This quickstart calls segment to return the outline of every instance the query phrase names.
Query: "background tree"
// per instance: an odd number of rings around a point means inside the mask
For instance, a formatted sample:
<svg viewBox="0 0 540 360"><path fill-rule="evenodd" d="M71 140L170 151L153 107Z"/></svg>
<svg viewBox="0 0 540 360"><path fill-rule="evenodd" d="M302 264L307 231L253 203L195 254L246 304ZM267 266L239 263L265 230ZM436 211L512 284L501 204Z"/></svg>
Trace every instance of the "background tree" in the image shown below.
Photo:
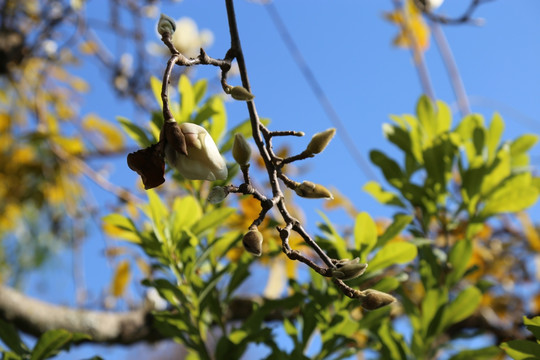
<svg viewBox="0 0 540 360"><path fill-rule="evenodd" d="M382 358L437 357L451 338L489 333L495 335L494 344L520 335L521 316L507 306L526 306L535 298L507 291L509 272L513 282L526 286L535 269L521 267L537 244L537 233L526 215L520 215L522 230L509 221L496 222L496 215L522 210L536 202L538 183L531 173L528 153L537 137L527 134L509 142L500 141L505 122L496 114L488 124L480 115L471 115L453 123L447 105L421 97L414 116L391 117L395 125L384 125L384 134L399 150L404 159L396 161L376 150L370 156L394 191L384 190L385 185L372 180L364 188L380 202L400 208L389 227L378 225L366 212L358 213L334 190L333 206L345 206L355 219L353 228L342 230L326 217L314 237L302 229L295 194L308 195L312 185L289 179L292 163L310 155L301 150L293 157L285 149L274 152L269 141L276 136L299 136L301 132L273 132L253 119L253 101L250 120L228 129L222 94L207 95L208 81L191 82L185 75L171 82L180 93L180 102L170 102L171 113L179 123L190 121L205 127L224 155L233 147L233 134L251 135L251 126L263 133L256 143L265 160L259 172L254 161L250 174L257 180L270 173L270 184L252 184L244 166L241 186L230 185L239 169L231 162L223 190L253 195L229 203L213 204L206 200L211 190L210 183L188 180L174 170L159 195L151 189L147 203L110 182L92 168L92 158L125 152L118 126L92 115L81 117L65 104L74 104L61 85L67 81L73 89L85 90L82 82L63 71L64 60L34 50L27 38L46 45L58 23L85 25L81 4L53 2L49 8L6 2L4 7L6 40L6 86L5 139L5 212L5 276L12 284L47 257L51 247L63 238L79 253L90 208L81 173L116 195L120 201L104 220L106 233L137 243L145 255L126 245L106 248L116 268L104 306L126 297L134 263L139 266L153 304L124 314L78 311L79 319L101 319L93 329L62 320L76 313L35 303L6 287L1 292L3 327L2 340L10 350L3 356L27 357L30 351L19 341L12 325L39 336L50 328L67 328L75 334L59 329L43 334L32 353L34 358L44 358L73 341L129 343L166 337L180 341L195 357L241 356L251 343L263 343L273 357L314 355L321 358L353 355L361 349L375 349ZM261 262L272 270L262 299L238 297L238 287L245 283L254 260L240 245L244 233L255 224L264 239ZM428 86L420 34L428 32L420 11L409 2L403 11L400 6L389 18L400 25L400 43L412 47L414 63L420 68L424 86ZM161 111L154 111L151 122L135 123L123 117L117 122L142 148L158 141L163 122ZM144 107L150 108L143 94L141 72L132 80L114 70L114 87ZM131 12L136 20L149 9L130 2L113 2L110 26L116 34L140 34L140 26L128 32L120 31L119 11ZM344 283L343 259L358 257L369 265L363 277ZM385 295L364 289L399 293L399 304L369 312L361 311L359 305L372 309L370 298L385 299ZM266 321L278 319L294 345L292 349L285 348ZM105 53L93 39L85 39L79 50L103 61ZM149 81L160 106L167 107L159 79ZM284 190L284 201L277 194L271 171L296 193ZM404 341L399 322L407 317L416 336ZM267 212L266 188L273 189L273 203L285 218ZM285 261L281 249L293 260L300 260L315 270L308 274L293 261ZM502 352L495 346L474 354L490 358ZM425 9L430 20L448 24L453 18L437 16ZM229 67L222 65L221 86L226 94L232 92L223 75ZM509 342L504 348L522 352L524 342ZM234 44L224 60L242 56ZM468 22L477 0L458 22ZM81 285L78 298L81 305L89 302ZM21 219L29 233L14 231ZM30 110L16 125L20 107ZM67 15L61 19L50 8L56 6ZM321 97L320 85L304 71ZM42 28L26 25L47 19ZM245 68L240 67L243 84L247 89ZM266 5L275 20L279 20L272 5ZM315 337L319 345L314 351L309 345ZM336 287L320 275L333 277ZM39 313L53 315L40 322ZM130 63L120 56L119 67ZM159 292L161 300L154 298L153 288ZM115 68L110 57L106 69ZM461 100L461 113L469 112ZM202 54L198 62L209 62ZM319 130L309 127L309 135ZM26 126L25 119L36 122ZM39 68L43 77L35 77Z"/></svg>

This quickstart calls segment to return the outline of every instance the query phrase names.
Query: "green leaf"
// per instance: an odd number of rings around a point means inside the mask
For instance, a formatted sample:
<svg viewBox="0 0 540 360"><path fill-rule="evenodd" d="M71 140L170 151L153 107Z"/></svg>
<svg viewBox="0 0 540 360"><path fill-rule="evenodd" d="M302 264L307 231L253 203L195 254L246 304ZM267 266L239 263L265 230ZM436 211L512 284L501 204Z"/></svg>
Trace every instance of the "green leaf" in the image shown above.
<svg viewBox="0 0 540 360"><path fill-rule="evenodd" d="M177 197L173 204L173 212L170 226L171 228L171 234L173 239L179 239L181 236L182 230L189 229L203 216L203 211L197 199L192 196L186 196L182 197Z"/></svg>
<svg viewBox="0 0 540 360"><path fill-rule="evenodd" d="M285 332L296 342L298 341L298 331L295 325L287 318L286 317L283 321L283 324Z"/></svg>
<svg viewBox="0 0 540 360"><path fill-rule="evenodd" d="M448 262L451 266L451 270L446 279L446 283L449 288L459 282L465 273L467 269L467 265L472 255L473 247L472 241L469 239L462 239L457 242L452 248L449 254Z"/></svg>
<svg viewBox="0 0 540 360"><path fill-rule="evenodd" d="M194 100L195 105L199 104L202 100L204 97L206 93L208 84L208 80L206 79L201 79L196 82L193 86Z"/></svg>
<svg viewBox="0 0 540 360"><path fill-rule="evenodd" d="M404 176L402 171L400 167L397 162L390 158L384 153L377 150L372 150L370 153L370 157L371 161L381 169L386 180L392 185L397 188L401 188L404 182Z"/></svg>
<svg viewBox="0 0 540 360"><path fill-rule="evenodd" d="M511 357L516 360L529 360L540 359L539 355L540 353L540 344L531 341L523 340L513 340L501 344L500 347Z"/></svg>
<svg viewBox="0 0 540 360"><path fill-rule="evenodd" d="M437 135L441 134L450 130L452 121L452 116L450 108L445 102L439 100L436 102L437 106L436 123L435 122L436 130Z"/></svg>
<svg viewBox="0 0 540 360"><path fill-rule="evenodd" d="M60 329L56 330L50 330L46 332L40 337L32 351L31 360L40 360L49 358L55 355L65 346L69 344L73 337L71 333L66 330Z"/></svg>
<svg viewBox="0 0 540 360"><path fill-rule="evenodd" d="M531 134L524 134L513 141L510 145L510 150L512 157L526 152L534 146L538 140L538 136Z"/></svg>
<svg viewBox="0 0 540 360"><path fill-rule="evenodd" d="M238 133L242 134L248 141L252 136L252 131L251 124L249 118L240 124L229 130L226 137L227 141L221 146L220 151L222 153L226 152L232 149L234 138L234 134ZM266 126L270 123L270 119L266 119L262 118L264 119L260 119L262 124Z"/></svg>
<svg viewBox="0 0 540 360"><path fill-rule="evenodd" d="M445 309L442 322L442 330L449 326L465 319L472 315L476 310L481 302L482 294L480 290L474 286L470 286L458 294L458 295Z"/></svg>
<svg viewBox="0 0 540 360"><path fill-rule="evenodd" d="M400 199L398 195L392 192L384 190L378 182L374 181L370 181L364 185L363 190L365 191L382 204L398 206L404 208L406 207Z"/></svg>
<svg viewBox="0 0 540 360"><path fill-rule="evenodd" d="M163 104L161 96L162 85L162 81L157 78L158 77L152 76L150 79L150 84L152 92L155 98L161 109L163 108Z"/></svg>
<svg viewBox="0 0 540 360"><path fill-rule="evenodd" d="M369 265L366 272L368 273L380 270L392 265L405 263L413 260L417 254L417 249L415 245L403 241L395 242L387 243L383 248L378 251L371 261L368 262Z"/></svg>
<svg viewBox="0 0 540 360"><path fill-rule="evenodd" d="M116 119L120 124L122 128L130 137L136 141L138 145L145 148L150 146L152 144L146 133L142 128L135 124L130 121L126 118L118 116Z"/></svg>
<svg viewBox="0 0 540 360"><path fill-rule="evenodd" d="M18 355L22 356L29 353L29 349L27 347L21 339L16 328L12 324L8 323L2 319L0 319L0 340L9 348Z"/></svg>
<svg viewBox="0 0 540 360"><path fill-rule="evenodd" d="M524 324L527 328L528 330L532 332L537 339L540 340L540 316L532 317L534 318L530 319L524 316L523 318Z"/></svg>
<svg viewBox="0 0 540 360"><path fill-rule="evenodd" d="M539 193L538 189L531 182L531 173L523 173L512 178L505 182L504 185L492 193L486 200L484 207L480 213L481 216L486 217L501 213L522 211L536 203Z"/></svg>
<svg viewBox="0 0 540 360"><path fill-rule="evenodd" d="M210 134L216 143L220 142L225 132L227 125L227 119L225 107L223 101L220 97L215 96L208 100L209 103L213 112L211 116L212 120L211 124L208 130Z"/></svg>
<svg viewBox="0 0 540 360"><path fill-rule="evenodd" d="M422 128L428 142L436 135L436 120L435 113L433 107L432 101L426 95L422 95L417 104L416 111L417 116Z"/></svg>
<svg viewBox="0 0 540 360"><path fill-rule="evenodd" d="M490 125L487 132L486 141L486 145L488 153L488 165L495 159L496 151L498 147L501 140L505 125L503 120L501 116L496 112L492 117Z"/></svg>
<svg viewBox="0 0 540 360"><path fill-rule="evenodd" d="M331 240L332 240L332 244L338 254L339 258L344 259L350 257L350 253L347 249L347 243L343 237L339 234L333 225L330 220L323 212L317 211L320 216L324 219L324 226L319 226L322 230L326 232Z"/></svg>
<svg viewBox="0 0 540 360"><path fill-rule="evenodd" d="M162 202L159 196L156 191L152 189L147 191L149 201L148 206L149 213L148 215L152 221L152 225L156 236L161 243L163 243L166 241L165 230L165 221L168 216L168 210Z"/></svg>
<svg viewBox="0 0 540 360"><path fill-rule="evenodd" d="M413 216L400 213L394 215L392 223L388 227L383 234L379 237L377 242L376 247L380 247L386 245L387 242L391 240L397 236L410 224L413 219Z"/></svg>
<svg viewBox="0 0 540 360"><path fill-rule="evenodd" d="M479 360L491 360L498 357L501 353L501 349L496 346L491 346L472 350L466 350L462 351L455 355L448 360L472 360L470 359Z"/></svg>
<svg viewBox="0 0 540 360"><path fill-rule="evenodd" d="M192 233L196 236L207 230L218 226L223 224L228 217L233 214L236 210L234 208L224 207L215 209L203 215L203 217L196 222L191 229Z"/></svg>
<svg viewBox="0 0 540 360"><path fill-rule="evenodd" d="M186 122L190 120L190 116L194 109L195 105L195 101L193 89L190 81L188 77L183 73L180 77L178 85L178 89L180 96L180 118L178 122Z"/></svg>
<svg viewBox="0 0 540 360"><path fill-rule="evenodd" d="M107 235L124 239L125 240L136 243L140 243L141 241L140 235L136 226L132 220L122 215L118 214L109 214L102 218L104 225L104 230Z"/></svg>
<svg viewBox="0 0 540 360"><path fill-rule="evenodd" d="M355 245L356 249L360 250L360 262L363 263L365 262L369 253L375 245L377 240L377 228L375 223L368 213L362 212L357 215L354 227L354 233Z"/></svg>

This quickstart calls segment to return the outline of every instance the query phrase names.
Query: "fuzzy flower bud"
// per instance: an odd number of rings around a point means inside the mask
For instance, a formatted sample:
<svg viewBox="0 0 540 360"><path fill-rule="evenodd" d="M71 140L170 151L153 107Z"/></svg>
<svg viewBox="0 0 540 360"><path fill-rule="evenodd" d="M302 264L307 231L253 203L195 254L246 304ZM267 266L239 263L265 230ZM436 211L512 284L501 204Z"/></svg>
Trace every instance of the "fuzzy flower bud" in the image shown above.
<svg viewBox="0 0 540 360"><path fill-rule="evenodd" d="M220 180L226 180L228 173L226 163L209 133L201 126L191 123L186 123L178 124L175 122L169 122L167 127L165 137L167 141L165 145L165 156L170 165L176 168L184 178L195 180L207 180L211 181ZM178 140L176 143L170 139Z"/></svg>
<svg viewBox="0 0 540 360"><path fill-rule="evenodd" d="M332 200L333 196L330 191L321 185L308 181L304 181L296 187L295 191L299 196L307 198L322 198Z"/></svg>
<svg viewBox="0 0 540 360"><path fill-rule="evenodd" d="M345 259L340 261L336 264L336 268L332 270L332 277L342 280L351 280L363 274L367 268L369 264L359 263L360 258L356 258L352 260Z"/></svg>
<svg viewBox="0 0 540 360"><path fill-rule="evenodd" d="M321 132L315 134L312 138L305 151L307 153L311 155L321 153L326 147L334 136L336 131L334 127Z"/></svg>
<svg viewBox="0 0 540 360"><path fill-rule="evenodd" d="M239 100L242 101L248 101L252 100L255 96L248 91L248 90L241 86L237 86L231 87L230 86L225 89L226 93L231 95L233 99Z"/></svg>
<svg viewBox="0 0 540 360"><path fill-rule="evenodd" d="M245 234L242 241L245 249L252 254L256 256L261 256L262 252L262 247L263 237L262 233L258 231L257 227L253 227Z"/></svg>
<svg viewBox="0 0 540 360"><path fill-rule="evenodd" d="M251 154L251 147L247 141L241 133L236 133L234 139L232 151L232 154L235 160L240 166L244 166L248 165L250 160Z"/></svg>
<svg viewBox="0 0 540 360"><path fill-rule="evenodd" d="M165 34L167 34L171 35L175 32L176 28L176 24L174 20L168 16L164 14L161 14L158 24L158 32L161 36L165 36Z"/></svg>
<svg viewBox="0 0 540 360"><path fill-rule="evenodd" d="M221 186L216 186L211 189L207 199L209 203L213 204L217 204L221 202L227 197L228 193L228 192L225 187Z"/></svg>
<svg viewBox="0 0 540 360"><path fill-rule="evenodd" d="M380 291L369 289L361 292L362 294L359 298L361 302L362 307L367 310L374 310L390 304L397 300L391 295Z"/></svg>

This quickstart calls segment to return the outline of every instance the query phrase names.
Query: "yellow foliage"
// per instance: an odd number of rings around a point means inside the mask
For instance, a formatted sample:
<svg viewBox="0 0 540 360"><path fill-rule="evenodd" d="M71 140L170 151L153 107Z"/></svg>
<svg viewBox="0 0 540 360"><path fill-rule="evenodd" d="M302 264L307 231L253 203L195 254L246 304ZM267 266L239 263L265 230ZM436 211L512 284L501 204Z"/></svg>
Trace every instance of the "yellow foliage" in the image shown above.
<svg viewBox="0 0 540 360"><path fill-rule="evenodd" d="M99 51L99 46L96 42L92 41L86 41L79 46L79 50L84 54L86 55L90 55L94 54Z"/></svg>
<svg viewBox="0 0 540 360"><path fill-rule="evenodd" d="M71 155L79 155L84 152L85 148L83 141L79 138L74 137L70 137L54 136L53 139L60 147L63 150L67 153Z"/></svg>
<svg viewBox="0 0 540 360"><path fill-rule="evenodd" d="M400 30L399 34L394 38L393 43L394 45L405 48L412 48L415 43L419 50L424 51L429 47L430 30L423 18L421 13L415 5L413 0L407 0L404 8L398 9L391 13L386 13L385 18L389 21L399 26Z"/></svg>
<svg viewBox="0 0 540 360"><path fill-rule="evenodd" d="M84 130L98 134L100 141L100 149L105 150L109 150L113 151L121 149L123 146L123 138L122 133L119 128L118 128L109 122L99 117L95 114L87 114L82 121L82 125Z"/></svg>
<svg viewBox="0 0 540 360"><path fill-rule="evenodd" d="M112 281L110 289L111 294L116 297L120 297L124 294L131 277L131 271L129 262L126 260L122 260L117 266Z"/></svg>
<svg viewBox="0 0 540 360"><path fill-rule="evenodd" d="M529 243L531 247L534 251L540 251L540 236L529 216L529 215L524 212L521 212L516 215L522 226L525 236Z"/></svg>

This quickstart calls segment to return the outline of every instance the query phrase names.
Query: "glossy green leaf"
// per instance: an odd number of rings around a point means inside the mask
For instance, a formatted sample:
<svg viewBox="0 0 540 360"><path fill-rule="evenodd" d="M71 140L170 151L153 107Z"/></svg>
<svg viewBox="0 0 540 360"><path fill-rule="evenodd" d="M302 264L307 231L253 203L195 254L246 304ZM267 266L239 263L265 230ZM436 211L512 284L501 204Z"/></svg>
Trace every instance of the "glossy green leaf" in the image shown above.
<svg viewBox="0 0 540 360"><path fill-rule="evenodd" d="M317 211L320 216L324 219L324 226L318 226L326 232L328 236L332 241L332 245L336 250L340 259L350 258L350 254L347 248L347 243L345 239L339 234L327 216L323 212Z"/></svg>
<svg viewBox="0 0 540 360"><path fill-rule="evenodd" d="M406 207L400 199L398 195L392 192L384 190L378 182L374 181L370 181L364 185L363 190L365 191L382 204L398 206L404 208Z"/></svg>
<svg viewBox="0 0 540 360"><path fill-rule="evenodd" d="M505 124L500 114L496 113L492 117L490 125L487 132L486 141L486 145L488 153L488 165L495 159L497 149L500 143L504 129Z"/></svg>
<svg viewBox="0 0 540 360"><path fill-rule="evenodd" d="M180 118L177 122L186 122L190 120L190 116L194 109L195 105L195 98L193 88L189 79L184 73L180 77L178 84L178 89L180 96Z"/></svg>
<svg viewBox="0 0 540 360"><path fill-rule="evenodd" d="M216 143L219 143L224 135L227 125L227 119L225 107L223 101L220 97L212 97L209 102L213 111L212 117L212 121L208 130L210 134Z"/></svg>
<svg viewBox="0 0 540 360"><path fill-rule="evenodd" d="M459 293L457 297L445 308L442 324L442 330L449 326L465 319L472 315L476 310L480 304L482 298L482 294L480 290L474 286L470 286Z"/></svg>
<svg viewBox="0 0 540 360"><path fill-rule="evenodd" d="M375 165L379 167L387 181L392 185L397 188L401 188L404 182L404 175L400 167L397 162L390 158L384 153L377 150L372 150L370 153L370 159Z"/></svg>
<svg viewBox="0 0 540 360"><path fill-rule="evenodd" d="M360 262L363 263L365 262L369 253L375 245L377 240L377 227L375 223L369 214L365 212L360 212L357 216L355 221L354 230L355 248L360 250Z"/></svg>
<svg viewBox="0 0 540 360"><path fill-rule="evenodd" d="M434 109L432 101L426 95L422 95L417 104L416 108L416 112L419 122L421 125L424 133L428 142L436 135L436 118Z"/></svg>
<svg viewBox="0 0 540 360"><path fill-rule="evenodd" d="M207 89L208 85L208 80L206 79L199 79L193 86L194 101L195 105L199 104L203 99L206 94Z"/></svg>
<svg viewBox="0 0 540 360"><path fill-rule="evenodd" d="M531 134L525 134L512 141L510 145L510 150L512 157L526 152L534 146L538 140L538 136Z"/></svg>
<svg viewBox="0 0 540 360"><path fill-rule="evenodd" d="M285 332L296 342L297 340L298 335L298 331L295 325L289 319L285 318L283 321L283 324Z"/></svg>
<svg viewBox="0 0 540 360"><path fill-rule="evenodd" d="M446 279L447 286L450 287L456 284L462 278L465 273L467 269L467 265L472 255L473 247L472 241L469 239L462 239L457 242L452 248L449 255L448 262L451 266L451 270Z"/></svg>
<svg viewBox="0 0 540 360"><path fill-rule="evenodd" d="M400 213L398 213L393 216L393 220L392 222L381 236L378 238L376 247L380 247L386 245L386 243L394 238L400 234L413 220L413 216Z"/></svg>
<svg viewBox="0 0 540 360"><path fill-rule="evenodd" d="M536 316L530 319L524 316L523 319L524 324L530 332L532 332L536 338L536 339L540 340L540 316Z"/></svg>
<svg viewBox="0 0 540 360"><path fill-rule="evenodd" d="M394 242L387 243L384 247L380 249L369 263L367 272L375 272L395 264L402 264L413 260L417 254L417 248L412 244L402 241Z"/></svg>
<svg viewBox="0 0 540 360"><path fill-rule="evenodd" d="M452 116L450 108L445 102L439 100L436 102L437 106L436 119L435 123L436 127L436 133L437 135L441 134L450 130L452 121Z"/></svg>
<svg viewBox="0 0 540 360"><path fill-rule="evenodd" d="M539 359L540 349L540 344L531 341L523 340L513 340L501 344L500 346L506 353L508 355L515 360L530 360Z"/></svg>
<svg viewBox="0 0 540 360"><path fill-rule="evenodd" d="M198 200L193 197L188 195L183 197L177 197L173 204L173 212L170 225L173 238L179 239L182 229L189 229L203 216L203 212Z"/></svg>
<svg viewBox="0 0 540 360"><path fill-rule="evenodd" d="M79 335L75 338L73 334L66 330L60 329L56 330L50 330L44 333L38 340L32 352L30 360L40 360L49 358L57 354L61 350L65 347L71 342L75 340L81 340L86 336L81 336ZM90 338L87 335L86 338Z"/></svg>
<svg viewBox="0 0 540 360"><path fill-rule="evenodd" d="M10 349L15 353L22 356L28 354L29 350L20 337L16 328L11 324L0 318L0 340Z"/></svg>
<svg viewBox="0 0 540 360"><path fill-rule="evenodd" d="M162 85L162 81L153 75L150 79L150 84L152 92L155 98L161 109L163 106L161 95Z"/></svg>
<svg viewBox="0 0 540 360"><path fill-rule="evenodd" d="M383 131L384 136L391 142L400 148L404 152L413 155L411 138L409 132L402 128L397 126L391 125L386 123L382 125Z"/></svg>
<svg viewBox="0 0 540 360"><path fill-rule="evenodd" d="M388 359L407 359L408 357L409 350L403 338L403 336L395 332L387 319L378 329L377 334L381 342L382 348L381 350L383 358Z"/></svg>
<svg viewBox="0 0 540 360"><path fill-rule="evenodd" d="M537 201L539 193L538 189L531 182L531 173L525 173L514 177L505 182L504 185L490 195L486 200L484 207L480 213L481 216L486 217L501 213L522 211L533 205Z"/></svg>
<svg viewBox="0 0 540 360"><path fill-rule="evenodd" d="M105 231L109 236L121 238L125 240L137 243L141 243L141 238L136 226L132 220L122 215L113 213L101 218L105 225Z"/></svg>
<svg viewBox="0 0 540 360"><path fill-rule="evenodd" d="M203 217L196 222L191 229L191 230L194 235L198 235L207 230L224 224L228 217L234 213L236 209L224 207L215 209L203 215Z"/></svg>
<svg viewBox="0 0 540 360"><path fill-rule="evenodd" d="M501 353L501 349L496 346L491 346L472 350L466 350L462 351L457 354L452 356L449 360L489 360L496 359Z"/></svg>
<svg viewBox="0 0 540 360"><path fill-rule="evenodd" d="M243 135L248 141L252 138L252 131L251 124L249 118L238 125L229 130L226 137L227 141L221 146L220 150L221 154L232 149L234 138L234 134L239 133ZM270 119L260 118L261 123L266 126L270 123Z"/></svg>
<svg viewBox="0 0 540 360"><path fill-rule="evenodd" d="M156 236L160 242L164 243L166 241L165 230L165 221L169 215L167 209L161 200L158 194L152 189L147 191L149 202L147 208L147 214L152 221L152 225Z"/></svg>
<svg viewBox="0 0 540 360"><path fill-rule="evenodd" d="M136 141L138 145L144 148L148 147L153 144L148 137L144 129L143 129L126 118L118 116L117 120L120 124L122 128L130 137Z"/></svg>

